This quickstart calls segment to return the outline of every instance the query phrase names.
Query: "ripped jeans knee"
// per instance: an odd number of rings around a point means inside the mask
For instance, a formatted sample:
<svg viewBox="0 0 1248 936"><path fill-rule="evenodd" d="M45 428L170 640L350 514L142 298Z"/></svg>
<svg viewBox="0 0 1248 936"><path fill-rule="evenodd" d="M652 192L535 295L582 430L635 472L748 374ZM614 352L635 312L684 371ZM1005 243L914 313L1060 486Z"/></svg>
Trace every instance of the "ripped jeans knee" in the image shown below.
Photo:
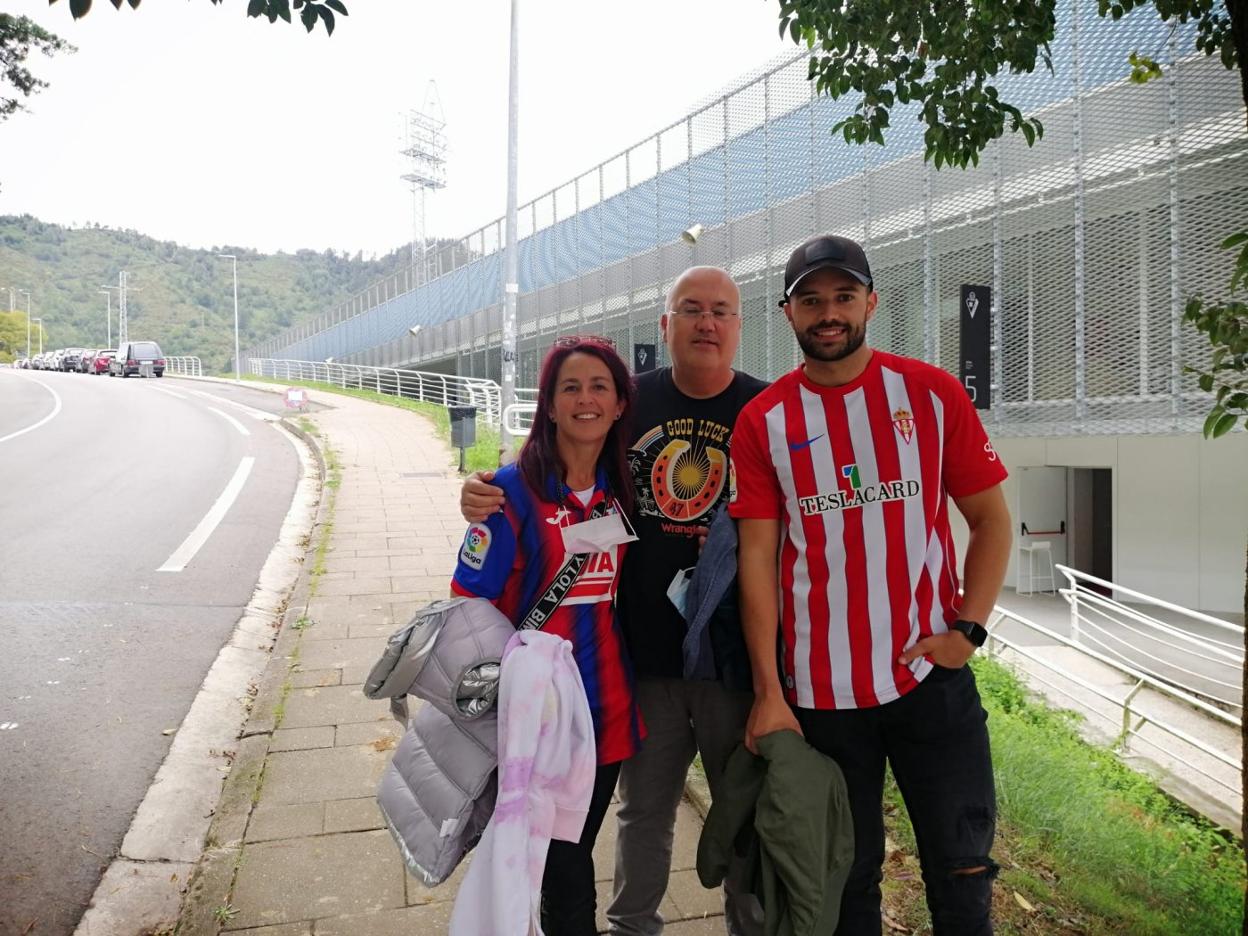
<svg viewBox="0 0 1248 936"><path fill-rule="evenodd" d="M934 936L990 936L992 929L990 918L992 898L992 883L999 873L999 865L986 854L949 860L938 876L938 880L927 880L927 898L932 917Z"/></svg>

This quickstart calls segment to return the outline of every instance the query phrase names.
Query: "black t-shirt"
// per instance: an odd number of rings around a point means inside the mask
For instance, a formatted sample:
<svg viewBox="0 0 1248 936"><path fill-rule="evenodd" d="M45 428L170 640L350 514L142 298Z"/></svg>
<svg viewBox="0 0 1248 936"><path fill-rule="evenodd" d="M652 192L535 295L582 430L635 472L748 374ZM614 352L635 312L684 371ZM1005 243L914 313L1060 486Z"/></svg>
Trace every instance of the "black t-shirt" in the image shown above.
<svg viewBox="0 0 1248 936"><path fill-rule="evenodd" d="M728 462L731 432L741 408L769 384L738 371L728 388L712 398L698 399L687 396L676 387L669 367L639 375L635 410L636 437L628 453L636 497L634 523L639 540L627 548L619 592L620 618L632 661L639 677L682 677L682 646L687 624L666 594L677 571L694 566L698 558L697 528L708 525L712 509L727 496Z"/></svg>

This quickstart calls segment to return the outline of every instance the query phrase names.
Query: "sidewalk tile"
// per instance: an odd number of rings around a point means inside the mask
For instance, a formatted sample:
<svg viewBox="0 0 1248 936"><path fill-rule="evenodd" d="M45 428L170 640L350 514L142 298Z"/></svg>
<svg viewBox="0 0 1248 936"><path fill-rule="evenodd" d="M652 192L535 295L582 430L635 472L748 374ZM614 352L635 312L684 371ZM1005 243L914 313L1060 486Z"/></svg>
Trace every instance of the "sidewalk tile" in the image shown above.
<svg viewBox="0 0 1248 936"><path fill-rule="evenodd" d="M391 567L386 557L366 557L352 556L332 557L326 559L326 569L329 573L347 571L358 573L389 574Z"/></svg>
<svg viewBox="0 0 1248 936"><path fill-rule="evenodd" d="M697 876L696 870L672 871L669 882L667 895L676 906L682 919L722 914L722 890L704 888Z"/></svg>
<svg viewBox="0 0 1248 936"><path fill-rule="evenodd" d="M370 550L380 550L384 552L388 546L386 534L382 533L368 534L346 534L341 537L334 536L334 548L339 551L351 551L361 555L368 555Z"/></svg>
<svg viewBox="0 0 1248 936"><path fill-rule="evenodd" d="M300 664L310 669L342 669L349 666L367 665L371 666L377 659L383 646L375 638L341 639L316 639L320 636L315 633L315 628L310 628L305 635L300 648Z"/></svg>
<svg viewBox="0 0 1248 936"><path fill-rule="evenodd" d="M404 728L394 717L388 717L381 721L337 725L334 741L335 746L375 745L379 742L395 742L402 736ZM392 746L384 745L378 750L391 750ZM389 716L388 704L385 713Z"/></svg>
<svg viewBox="0 0 1248 936"><path fill-rule="evenodd" d="M410 936L430 936L447 933L452 906L449 902L360 915L335 917L318 921L316 931L318 936Z"/></svg>
<svg viewBox="0 0 1248 936"><path fill-rule="evenodd" d="M435 887L427 887L420 878L408 873L406 880L406 901L409 906L413 906L441 902L453 902L461 884L473 859L473 853L470 853L455 869L447 880Z"/></svg>
<svg viewBox="0 0 1248 936"><path fill-rule="evenodd" d="M321 803L281 805L268 805L262 803L253 811L248 823L244 841L249 843L273 840L297 838L317 835L322 832L324 809Z"/></svg>
<svg viewBox="0 0 1248 936"><path fill-rule="evenodd" d="M369 831L257 844L245 847L231 902L241 911L230 923L234 928L290 922L344 914L358 914L403 906L403 869L388 831ZM363 930L339 931L360 936Z"/></svg>
<svg viewBox="0 0 1248 936"><path fill-rule="evenodd" d="M411 614L399 619L394 616L393 610L385 613L381 622L375 623L354 625L349 628L348 634L351 639L366 638L373 638L375 642L376 654L380 655L385 640L399 628L410 620Z"/></svg>
<svg viewBox="0 0 1248 936"><path fill-rule="evenodd" d="M449 576L415 576L395 574L392 578L394 588L396 592L412 591L410 592L423 591L443 590L449 588Z"/></svg>
<svg viewBox="0 0 1248 936"><path fill-rule="evenodd" d="M665 936L723 936L725 930L723 914L719 915L677 921L665 926L664 932Z"/></svg>
<svg viewBox="0 0 1248 936"><path fill-rule="evenodd" d="M307 688L316 688L334 686L341 684L341 672L337 670L306 670L296 667L290 674L291 684L294 689Z"/></svg>
<svg viewBox="0 0 1248 936"><path fill-rule="evenodd" d="M370 746L357 746L279 753L270 756L266 764L261 803L269 805L318 803L323 801L366 797L374 795L381 777L389 761L389 753L376 752Z"/></svg>
<svg viewBox="0 0 1248 936"><path fill-rule="evenodd" d="M383 702L366 699L359 684L344 686L314 687L292 690L285 703L285 714L282 724L282 728L295 728L372 721L388 717L388 706ZM344 671L344 683L348 682Z"/></svg>
<svg viewBox="0 0 1248 936"><path fill-rule="evenodd" d="M373 612L383 611L386 605L398 602L427 602L424 591L416 592L389 591L355 594L349 597L350 602L358 609L366 609ZM373 616L372 622L376 622L377 617ZM447 597L444 591L440 597ZM449 586L449 577L447 582Z"/></svg>
<svg viewBox="0 0 1248 936"><path fill-rule="evenodd" d="M451 548L445 554L414 552L392 553L389 557L389 572L400 573L411 575L438 575L449 579L455 568L457 551Z"/></svg>
<svg viewBox="0 0 1248 936"><path fill-rule="evenodd" d="M239 936L312 936L312 924L310 921L290 924L280 924L272 926L265 926L239 931Z"/></svg>
<svg viewBox="0 0 1248 936"><path fill-rule="evenodd" d="M325 802L324 831L330 833L359 831L384 828L385 824L375 798L371 797Z"/></svg>
<svg viewBox="0 0 1248 936"><path fill-rule="evenodd" d="M269 753L332 747L335 740L335 730L333 726L319 726L317 727L281 729L274 732L269 749Z"/></svg>
<svg viewBox="0 0 1248 936"><path fill-rule="evenodd" d="M357 578L353 576L349 579L322 581L318 587L318 595L327 596L344 595L349 596L381 594L390 592L392 588L390 577L365 577Z"/></svg>
<svg viewBox="0 0 1248 936"><path fill-rule="evenodd" d="M613 894L613 884L611 880L600 880L595 884L596 894L596 922L597 928L600 933L606 932L608 927L606 912L611 902ZM666 922L681 919L680 913L676 906L671 900L669 895L664 898L659 907L659 912ZM722 931L722 916L718 921ZM670 928L665 928L665 933L671 933ZM596 869L597 876L601 876L601 871Z"/></svg>

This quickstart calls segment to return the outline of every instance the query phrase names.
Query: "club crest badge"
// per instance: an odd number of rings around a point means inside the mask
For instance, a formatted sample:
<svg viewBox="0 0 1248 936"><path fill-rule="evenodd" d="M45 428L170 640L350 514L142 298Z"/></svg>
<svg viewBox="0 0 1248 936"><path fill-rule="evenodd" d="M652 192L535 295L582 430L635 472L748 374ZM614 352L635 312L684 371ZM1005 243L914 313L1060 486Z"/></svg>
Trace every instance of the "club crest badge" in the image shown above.
<svg viewBox="0 0 1248 936"><path fill-rule="evenodd" d="M908 410L900 408L892 413L892 423L905 442L909 444L914 432L914 422L912 414Z"/></svg>

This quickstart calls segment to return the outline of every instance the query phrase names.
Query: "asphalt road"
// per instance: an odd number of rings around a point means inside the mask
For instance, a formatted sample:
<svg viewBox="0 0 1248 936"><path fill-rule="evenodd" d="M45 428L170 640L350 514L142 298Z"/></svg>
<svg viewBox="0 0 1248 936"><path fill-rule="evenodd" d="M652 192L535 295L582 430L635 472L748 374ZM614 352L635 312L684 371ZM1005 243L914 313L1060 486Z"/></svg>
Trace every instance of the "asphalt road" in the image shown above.
<svg viewBox="0 0 1248 936"><path fill-rule="evenodd" d="M58 936L71 933L172 741L163 730L177 727L250 596L287 512L300 471L296 452L282 434L226 399L276 414L282 398L259 391L165 377L159 380L0 370L0 933ZM237 484L247 459L255 460L219 524L181 571L157 571L188 550L180 548L233 481Z"/></svg>

